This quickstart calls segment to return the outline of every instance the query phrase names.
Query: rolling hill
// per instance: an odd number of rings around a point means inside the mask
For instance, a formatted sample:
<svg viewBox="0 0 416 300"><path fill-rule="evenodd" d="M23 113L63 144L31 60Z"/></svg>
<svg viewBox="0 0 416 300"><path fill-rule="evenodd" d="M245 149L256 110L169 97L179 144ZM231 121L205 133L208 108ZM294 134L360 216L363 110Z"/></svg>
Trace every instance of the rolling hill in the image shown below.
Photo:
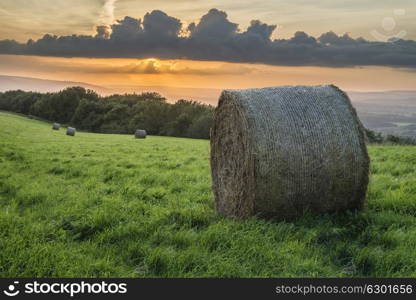
<svg viewBox="0 0 416 300"><path fill-rule="evenodd" d="M416 277L416 192L416 170L414 146L369 146L372 163L367 207L364 211L322 215L306 215L292 222L278 222L254 218L243 221L226 219L218 215L214 209L209 164L209 141L152 136L141 140L134 139L132 135L100 134L77 132L74 137L66 136L64 129L53 131L50 124L0 111L0 277Z"/></svg>
<svg viewBox="0 0 416 300"><path fill-rule="evenodd" d="M14 76L0 75L0 93L9 90L19 90L41 92L56 92L64 89L68 87L79 86L96 91L98 93L102 94L106 94L111 93L111 90L103 87L82 82L64 81L41 79L37 78L25 77Z"/></svg>

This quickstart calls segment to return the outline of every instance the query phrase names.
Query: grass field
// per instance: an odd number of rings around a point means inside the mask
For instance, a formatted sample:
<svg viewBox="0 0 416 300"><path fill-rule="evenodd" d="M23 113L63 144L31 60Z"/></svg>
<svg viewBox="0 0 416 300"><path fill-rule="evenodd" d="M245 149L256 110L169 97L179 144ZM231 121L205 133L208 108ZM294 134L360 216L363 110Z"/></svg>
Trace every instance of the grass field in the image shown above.
<svg viewBox="0 0 416 300"><path fill-rule="evenodd" d="M255 219L235 221L225 219L215 214L210 185L209 156L209 141L151 136L144 140L136 140L130 135L107 135L78 132L75 137L66 136L64 129L53 131L50 124L10 114L0 112L0 277L7 277L282 277L416 277L416 147L369 146L373 166L367 208L364 212L317 216L307 215L293 222L278 222Z"/></svg>

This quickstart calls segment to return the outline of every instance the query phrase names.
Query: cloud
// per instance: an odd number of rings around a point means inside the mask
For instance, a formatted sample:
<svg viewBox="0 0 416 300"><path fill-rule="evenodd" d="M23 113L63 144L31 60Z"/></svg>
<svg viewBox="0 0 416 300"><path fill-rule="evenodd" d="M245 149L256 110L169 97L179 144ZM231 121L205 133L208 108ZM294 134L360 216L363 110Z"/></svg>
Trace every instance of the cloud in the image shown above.
<svg viewBox="0 0 416 300"><path fill-rule="evenodd" d="M177 38L181 29L182 25L179 19L174 18L169 16L165 13L159 10L155 10L150 13L146 13L143 20L143 29L146 34L152 38L156 39L171 38Z"/></svg>
<svg viewBox="0 0 416 300"><path fill-rule="evenodd" d="M166 63L151 59L147 59L139 62L121 66L114 67L94 68L88 68L86 72L97 73L112 73L135 74L169 74L192 75L202 76L217 75L240 75L252 72L255 69L243 66L237 66L223 65L207 68L184 66L177 62L170 62Z"/></svg>
<svg viewBox="0 0 416 300"><path fill-rule="evenodd" d="M223 41L231 38L237 33L238 25L229 21L225 12L215 9L211 9L208 13L203 16L198 24L192 23L187 27L190 32L190 37L199 40L208 41L212 40L219 41Z"/></svg>
<svg viewBox="0 0 416 300"><path fill-rule="evenodd" d="M110 27L106 25L98 25L96 28L96 33L95 37L101 39L107 39L109 38L111 34Z"/></svg>
<svg viewBox="0 0 416 300"><path fill-rule="evenodd" d="M181 21L159 10L155 10L144 15L143 20L126 16L111 25L98 25L94 36L82 35L56 36L48 34L35 41L30 40L26 43L21 43L11 40L0 40L0 54L15 54L70 57L123 57L138 58L157 57L163 59L178 59L207 60L292 66L316 66L339 67L368 66L385 66L407 68L416 68L416 40L399 40L395 42L381 42L369 41L362 38L354 39L347 34L338 35L330 31L318 37L313 37L304 32L296 32L294 36L288 39L271 39L272 33L277 30L275 25L269 25L258 20L253 20L245 31L240 30L238 24L229 21L226 13L217 9L211 9L196 22L184 29ZM186 35L180 34L184 30L188 31Z"/></svg>
<svg viewBox="0 0 416 300"><path fill-rule="evenodd" d="M270 38L273 32L276 28L278 26L274 25L268 25L258 20L252 20L250 25L247 30L247 34L256 36L260 37L264 40L270 40Z"/></svg>
<svg viewBox="0 0 416 300"><path fill-rule="evenodd" d="M127 16L121 20L117 20L115 24L111 25L111 31L112 29L111 37L110 41L121 42L126 42L128 43L135 42L143 31L141 27L142 25L141 20L133 18Z"/></svg>
<svg viewBox="0 0 416 300"><path fill-rule="evenodd" d="M257 71L255 67L238 64L216 63L208 66L205 64L196 64L190 61L176 60L171 60L163 61L155 59L132 60L128 60L128 64L121 61L114 62L110 60L102 59L97 59L87 60L80 58L50 58L35 56L0 55L0 63L3 72L14 71L33 71L40 72L88 74L114 74L137 75L141 74L148 75L162 74L208 76L217 75L242 75Z"/></svg>
<svg viewBox="0 0 416 300"><path fill-rule="evenodd" d="M166 63L151 59L147 59L139 62L120 66L92 67L85 68L84 72L93 73L107 73L111 74L115 73L132 74L169 74L192 75L204 76L215 75L238 75L250 73L253 69L243 66L237 66L221 65L217 67L204 68L198 67L183 66L177 62L170 62Z"/></svg>
<svg viewBox="0 0 416 300"><path fill-rule="evenodd" d="M115 2L116 4L117 0L105 0L102 12L99 17L99 24L101 25L105 25L110 24L114 22L114 16Z"/></svg>

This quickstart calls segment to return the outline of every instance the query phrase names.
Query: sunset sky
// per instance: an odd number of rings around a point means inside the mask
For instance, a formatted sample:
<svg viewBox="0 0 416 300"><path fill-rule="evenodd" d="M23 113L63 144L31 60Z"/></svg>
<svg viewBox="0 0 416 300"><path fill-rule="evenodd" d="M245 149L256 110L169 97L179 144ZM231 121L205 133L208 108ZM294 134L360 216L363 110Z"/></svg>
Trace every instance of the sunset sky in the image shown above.
<svg viewBox="0 0 416 300"><path fill-rule="evenodd" d="M202 88L209 89L242 88L296 84L322 84L333 83L347 90L405 90L414 89L416 70L416 29L415 17L416 5L414 0L348 0L283 0L275 1L161 0L150 1L120 0L1 0L0 5L0 75L22 76L46 79L86 82L120 91L140 91L143 86ZM198 101L198 93L195 89L194 98Z"/></svg>

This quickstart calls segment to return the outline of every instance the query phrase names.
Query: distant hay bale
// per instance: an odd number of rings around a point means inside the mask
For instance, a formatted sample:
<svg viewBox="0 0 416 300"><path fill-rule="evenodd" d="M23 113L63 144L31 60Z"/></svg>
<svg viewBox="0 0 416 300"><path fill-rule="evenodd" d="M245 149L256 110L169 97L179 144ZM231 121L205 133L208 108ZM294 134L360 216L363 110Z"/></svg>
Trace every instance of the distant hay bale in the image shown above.
<svg viewBox="0 0 416 300"><path fill-rule="evenodd" d="M76 131L76 129L72 127L68 127L66 133L66 135L73 136L75 135Z"/></svg>
<svg viewBox="0 0 416 300"><path fill-rule="evenodd" d="M141 139L146 138L147 135L146 130L143 130L140 129L136 130L135 134L135 138L139 138Z"/></svg>
<svg viewBox="0 0 416 300"><path fill-rule="evenodd" d="M244 218L254 215L258 215L280 219L290 219L301 215L307 210L319 213L343 211L349 209L361 209L364 204L368 182L369 163L363 127L347 95L335 86L295 86L242 90L226 90L222 92L214 116L214 122L211 131L211 166L213 191L217 210L222 214L234 218Z"/></svg>
<svg viewBox="0 0 416 300"><path fill-rule="evenodd" d="M62 125L58 123L54 123L52 129L55 130L59 130L61 126Z"/></svg>

